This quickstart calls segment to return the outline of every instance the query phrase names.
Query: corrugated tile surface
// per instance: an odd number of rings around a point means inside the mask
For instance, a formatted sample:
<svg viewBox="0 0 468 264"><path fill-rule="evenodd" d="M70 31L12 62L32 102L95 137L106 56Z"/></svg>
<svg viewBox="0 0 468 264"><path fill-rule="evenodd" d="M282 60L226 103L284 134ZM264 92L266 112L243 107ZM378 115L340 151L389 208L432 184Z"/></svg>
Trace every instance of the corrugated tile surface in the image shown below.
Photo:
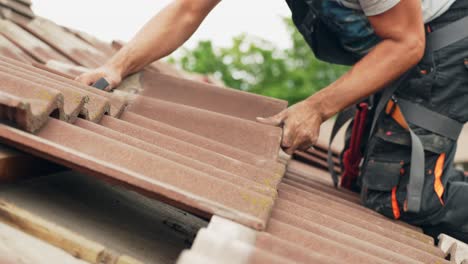
<svg viewBox="0 0 468 264"><path fill-rule="evenodd" d="M160 65L152 66L140 74L141 88L147 95L136 96L126 111L127 102L118 96L76 83L68 78L42 69L48 69L44 64L62 63L71 68L80 66L93 67L100 65L113 53L112 47L81 33L65 29L43 18L34 18L25 23L16 24L8 20L0 20L0 31L5 39L3 55L10 57L0 59L1 100L3 108L2 117L14 126L34 134L22 132L6 124L0 128L3 141L30 152L65 165L132 188L205 217L217 214L259 229L265 228L285 166L277 161L281 134L281 129L261 125L253 121L255 116L278 112L287 107L285 102L246 93L183 80L163 74ZM258 101L258 106L249 112L250 118L245 117L245 106ZM179 99L167 92L172 86L176 89L175 94L186 94ZM24 63L38 62L43 64L38 68ZM230 102L233 98L241 105L237 108ZM216 104L210 105L212 99Z"/></svg>
<svg viewBox="0 0 468 264"><path fill-rule="evenodd" d="M35 18L25 25L23 25L24 28L36 37L55 49L62 55L75 64L90 68L94 68L102 65L106 60L106 55L96 49L86 42L79 39L76 35L72 34L54 23L45 19L39 18Z"/></svg>
<svg viewBox="0 0 468 264"><path fill-rule="evenodd" d="M0 21L0 55L0 95L0 138L2 142L110 182L122 185L206 218L215 215L209 228L201 230L192 250L183 253L179 263L273 263L443 263L446 252L434 246L434 240L416 228L387 219L361 206L359 197L353 193L333 188L326 170L328 166L326 162L327 142L323 137L314 149L297 153L286 169L285 158L280 149L281 129L255 123L255 117L273 115L286 107L286 102L225 88L181 79L184 75L170 66L157 62L127 80L114 95L75 82L70 78L90 68L98 66L114 53L118 43L112 46L84 33L61 27L45 19L35 17L29 11L30 1L0 1L1 13L4 19ZM338 148L333 147L335 170L339 173ZM237 223L217 222L218 216Z"/></svg>
<svg viewBox="0 0 468 264"><path fill-rule="evenodd" d="M27 0L0 0L0 14L1 18L7 19L19 24L23 24L27 23L34 17L34 13L32 11L30 7L31 6L31 2Z"/></svg>
<svg viewBox="0 0 468 264"><path fill-rule="evenodd" d="M207 232L219 233L221 231L207 229L195 243L191 250L182 254L178 264L193 263L203 263L203 261L217 261L219 256L233 248L244 247L250 249L244 258L225 263L269 263L257 258L260 253L265 260L265 254L279 263L450 263L445 258L447 253L434 246L434 241L431 237L424 235L420 229L388 219L359 205L359 198L356 194L343 190L333 188L327 172L292 159L289 165L286 175L278 189L279 193L269 221L266 230L262 232L251 230L250 239L244 239L245 235L232 235L234 227L229 227L229 232L225 235L228 239L222 240L220 235L209 238ZM208 245L215 252L207 253L202 250L203 245ZM461 253L464 247L458 246ZM452 247L451 243L446 248Z"/></svg>
<svg viewBox="0 0 468 264"><path fill-rule="evenodd" d="M276 188L284 171L276 160L279 149L280 131L254 122L194 108L202 119L206 116L216 116L203 124L213 128L220 122L227 124L241 135L252 132L265 140L254 147L246 142L239 150L258 157L270 165L266 167L255 166L173 137L169 135L159 134L138 124L125 121L127 113L122 120L104 114L111 113L110 105L120 109L125 105L111 95L76 83L65 78L4 58L0 64L0 74L3 111L4 119L14 122L17 126L35 134L28 134L4 124L0 129L0 137L6 142L33 153L82 171L124 184L157 198L163 199L204 216L209 216L213 214L222 215L258 229L264 228L276 195ZM161 101L151 102L145 105L150 108L165 110L163 106L171 105L172 109L186 108L186 106ZM198 126L198 130L191 131L187 129L186 133L193 133L195 138L209 138L201 132L210 131ZM227 152L231 146L214 137L213 147L218 148L226 146ZM158 125L149 118L142 117L135 113L128 113L129 117L136 116L145 120L145 124ZM78 118L82 112L88 113L88 119L94 123ZM165 123L169 128L171 119L163 119L160 123ZM237 141L238 136L231 132L232 141ZM61 121L49 117L54 112ZM190 128L182 125L183 129Z"/></svg>

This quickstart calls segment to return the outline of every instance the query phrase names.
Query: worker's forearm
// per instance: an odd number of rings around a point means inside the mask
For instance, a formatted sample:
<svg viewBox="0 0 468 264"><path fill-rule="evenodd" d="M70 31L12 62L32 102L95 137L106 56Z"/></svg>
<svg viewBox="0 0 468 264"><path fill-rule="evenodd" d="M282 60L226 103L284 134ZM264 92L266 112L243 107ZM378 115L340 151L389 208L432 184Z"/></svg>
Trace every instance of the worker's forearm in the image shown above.
<svg viewBox="0 0 468 264"><path fill-rule="evenodd" d="M182 45L194 32L199 26L207 14L211 9L192 11L181 1L175 1L168 6L148 22L127 45L122 48L106 65L117 71L122 77L138 71L152 62L168 55Z"/></svg>
<svg viewBox="0 0 468 264"><path fill-rule="evenodd" d="M325 120L333 116L343 109L373 94L381 89L386 85L390 83L416 64L421 59L424 43L412 40L403 42L391 40L384 40L359 62L348 72L331 85L317 93L307 99L311 106L319 110Z"/></svg>

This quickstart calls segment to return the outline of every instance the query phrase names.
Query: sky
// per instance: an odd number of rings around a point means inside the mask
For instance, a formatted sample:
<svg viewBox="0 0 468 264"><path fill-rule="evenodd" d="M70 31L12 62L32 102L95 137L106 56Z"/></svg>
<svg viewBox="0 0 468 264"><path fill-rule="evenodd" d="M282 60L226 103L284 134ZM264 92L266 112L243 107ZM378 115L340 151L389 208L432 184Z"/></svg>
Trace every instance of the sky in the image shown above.
<svg viewBox="0 0 468 264"><path fill-rule="evenodd" d="M168 4L172 0L65 0L33 0L33 9L36 14L68 27L81 30L96 36L103 40L108 41L116 39L127 41L135 34L142 25ZM210 14L196 33L185 45L185 47L193 47L201 40L211 40L218 46L225 46L229 44L232 37L245 32L274 42L279 47L285 48L290 45L288 35L282 22L282 17L289 16L290 12L284 0L223 0Z"/></svg>

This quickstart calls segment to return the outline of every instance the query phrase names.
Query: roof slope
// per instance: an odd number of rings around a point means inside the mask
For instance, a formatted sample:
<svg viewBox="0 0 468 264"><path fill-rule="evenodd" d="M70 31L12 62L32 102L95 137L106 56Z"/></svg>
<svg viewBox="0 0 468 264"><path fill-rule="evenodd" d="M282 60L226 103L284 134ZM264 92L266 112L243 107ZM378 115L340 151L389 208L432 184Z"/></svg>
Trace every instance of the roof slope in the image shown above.
<svg viewBox="0 0 468 264"><path fill-rule="evenodd" d="M138 74L136 85L141 95L133 96L130 102L117 95L101 91L78 83L68 78L68 71L58 74L44 66L52 61L84 69L102 64L114 51L111 47L85 34L68 30L42 18L31 17L15 21L0 20L0 31L4 43L2 55L0 62L0 116L9 123L0 124L0 137L3 142L77 170L123 185L205 217L216 214L239 222L257 229L264 229L277 194L276 190L286 166L278 160L281 129L258 124L252 120L256 117L277 113L287 106L287 102L161 74L169 68L158 63ZM17 8L11 4L10 11L17 12Z"/></svg>

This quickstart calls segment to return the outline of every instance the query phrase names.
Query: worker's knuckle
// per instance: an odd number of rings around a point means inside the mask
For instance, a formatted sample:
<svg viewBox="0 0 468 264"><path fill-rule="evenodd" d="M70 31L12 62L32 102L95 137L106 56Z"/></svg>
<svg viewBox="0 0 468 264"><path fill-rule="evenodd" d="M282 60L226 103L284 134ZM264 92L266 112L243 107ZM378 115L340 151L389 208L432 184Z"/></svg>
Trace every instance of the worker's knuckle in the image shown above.
<svg viewBox="0 0 468 264"><path fill-rule="evenodd" d="M308 137L309 133L310 134L308 129L306 128L300 128L300 130L299 130L301 135L305 136L303 137Z"/></svg>
<svg viewBox="0 0 468 264"><path fill-rule="evenodd" d="M309 141L310 139L311 144L315 144L318 140L318 136L316 135L311 135Z"/></svg>

